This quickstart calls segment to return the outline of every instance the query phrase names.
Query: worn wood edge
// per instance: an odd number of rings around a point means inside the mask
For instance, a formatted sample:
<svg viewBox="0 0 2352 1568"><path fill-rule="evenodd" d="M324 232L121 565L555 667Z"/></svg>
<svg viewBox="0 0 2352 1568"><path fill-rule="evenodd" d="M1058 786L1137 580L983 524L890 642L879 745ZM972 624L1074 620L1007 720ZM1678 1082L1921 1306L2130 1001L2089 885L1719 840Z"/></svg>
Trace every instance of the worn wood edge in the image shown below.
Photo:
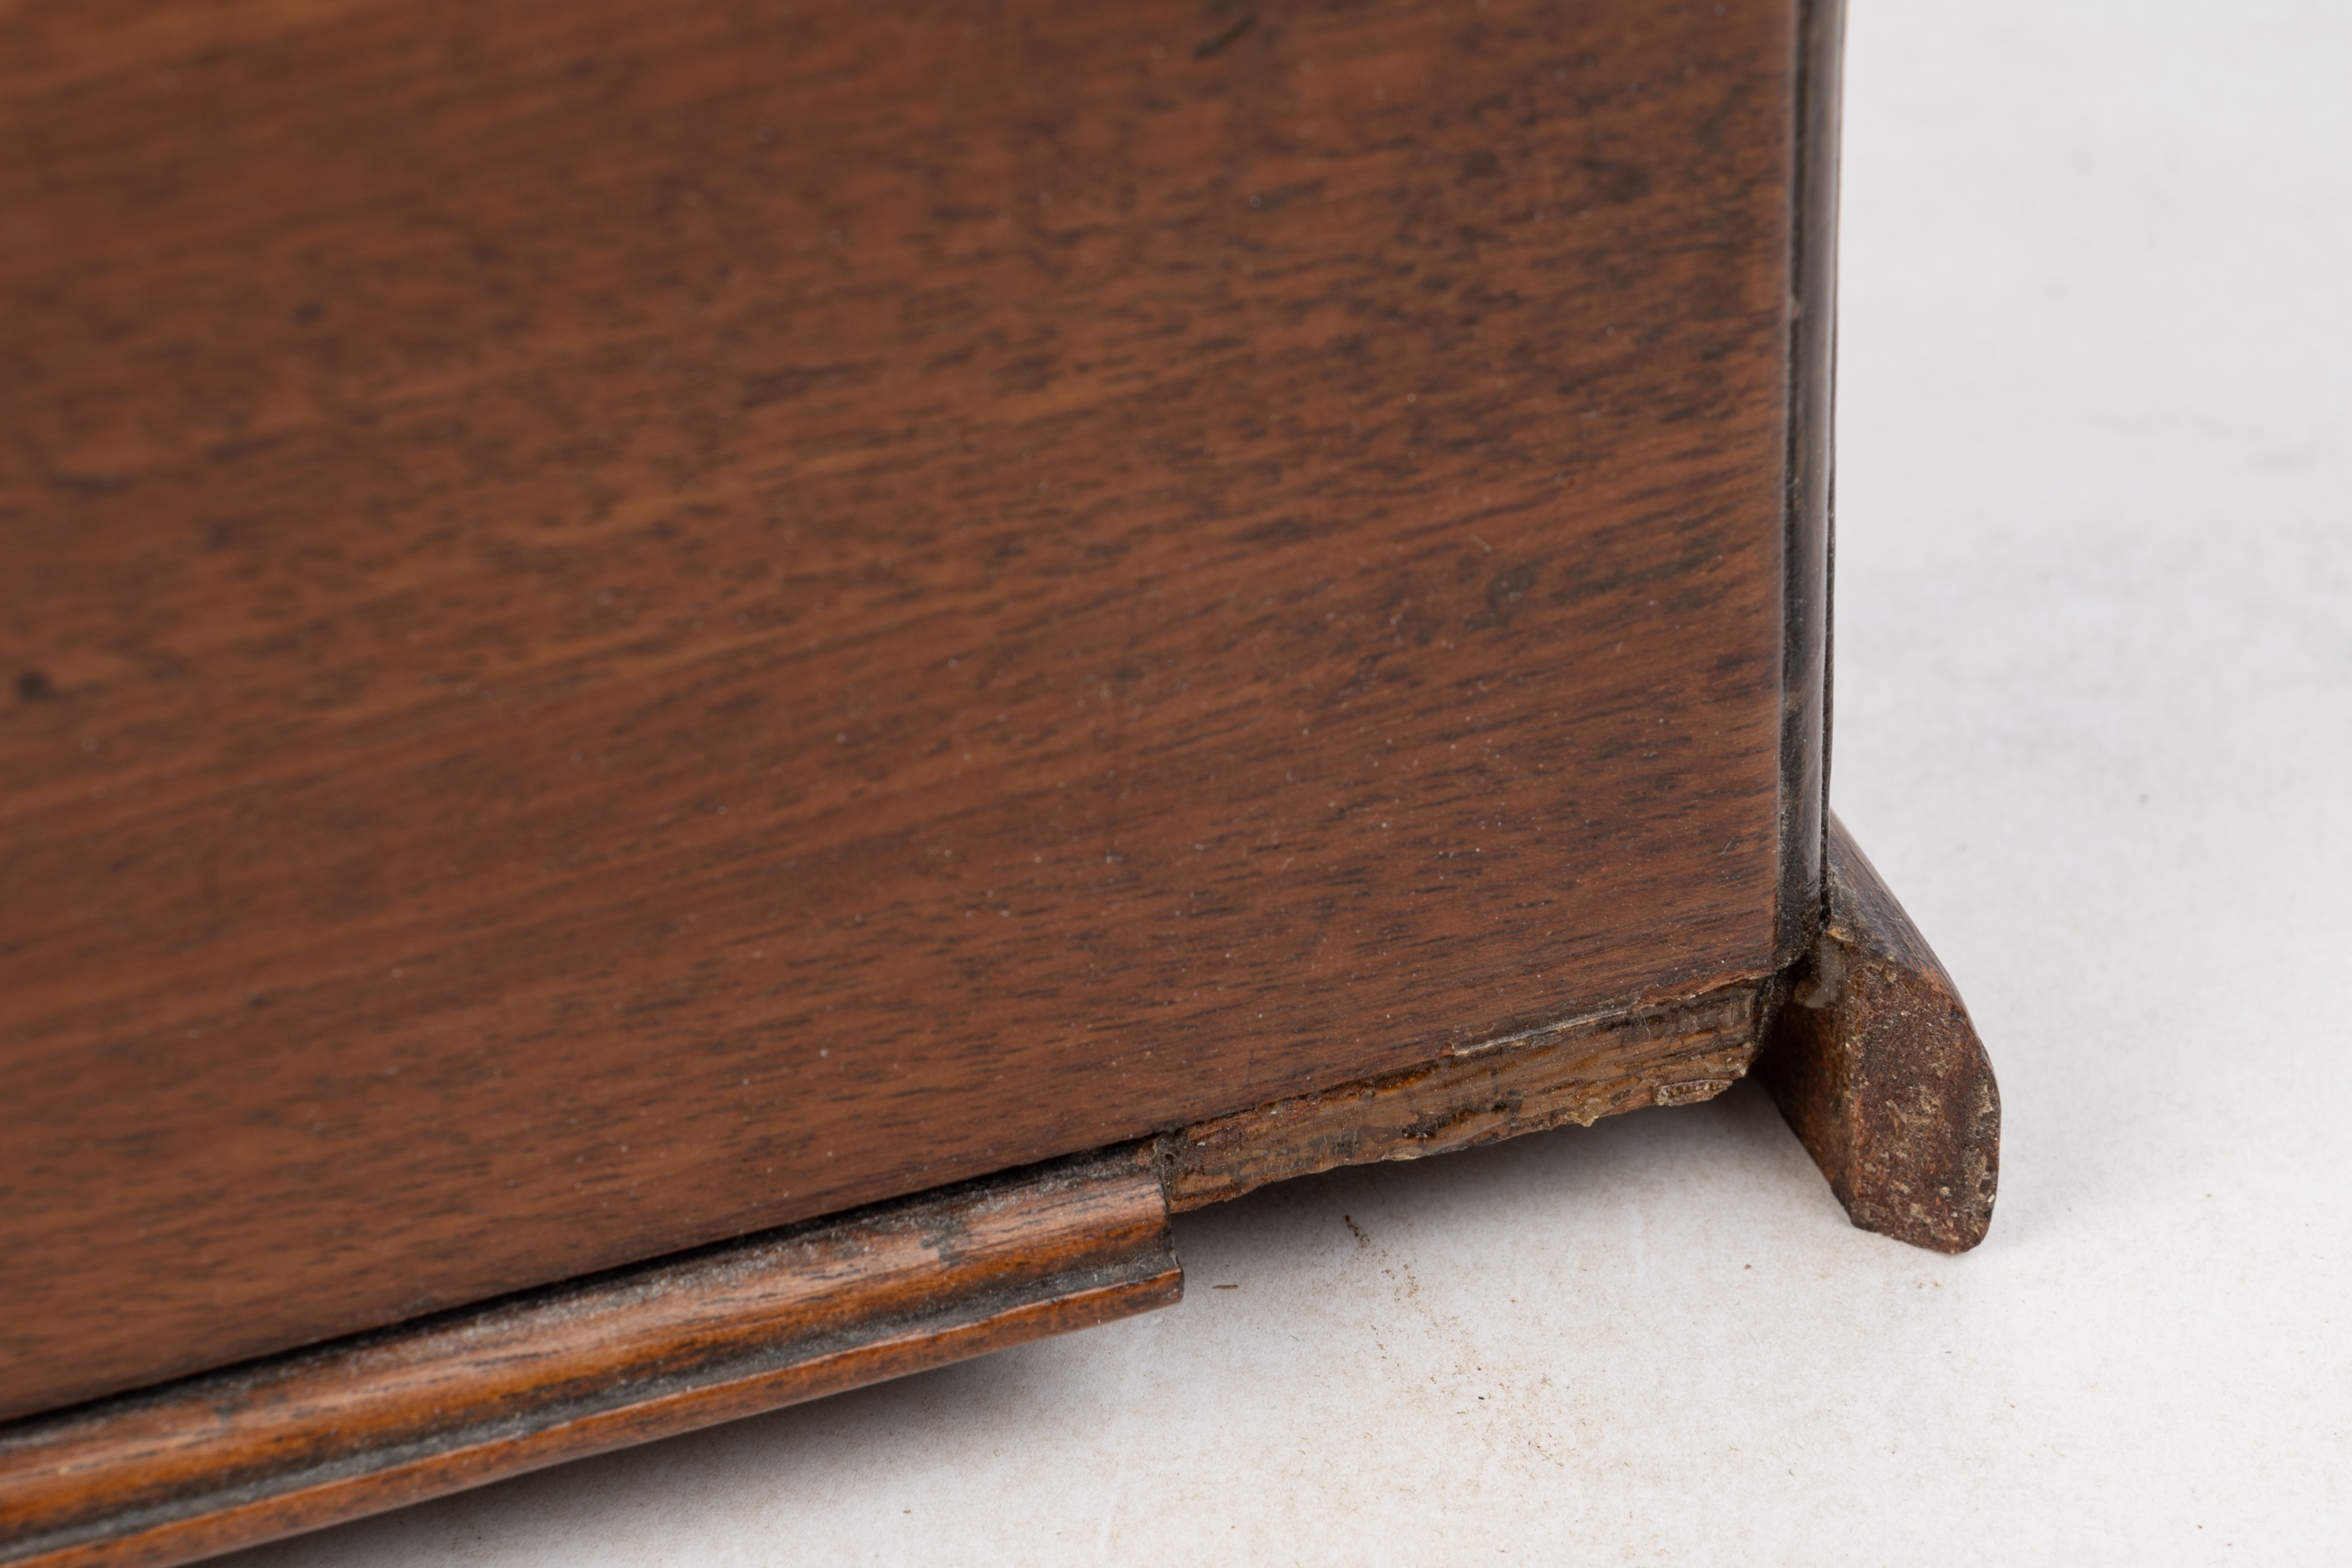
<svg viewBox="0 0 2352 1568"><path fill-rule="evenodd" d="M22 1421L0 1428L0 1563L161 1568L335 1523L577 1458L712 1425L1164 1306L1181 1298L1181 1278L1148 1144L1128 1144L1002 1175Z"/></svg>
<svg viewBox="0 0 2352 1568"><path fill-rule="evenodd" d="M1834 520L1834 403L1843 0L1801 0L1796 10L1797 88L1793 147L1788 413L1785 462L1784 571L1780 832L1781 872L1776 915L1776 959L1783 969L1800 961L1820 924L1826 847L1833 625L1832 585Z"/></svg>
<svg viewBox="0 0 2352 1568"><path fill-rule="evenodd" d="M1408 1068L1277 1100L1176 1130L1159 1140L1158 1164L1171 1210L1183 1212L1231 1199L1262 1185L1359 1163L1420 1158L1654 1105L1680 1105L1713 1098L1747 1072L1780 992L1770 978L1752 978L1685 999L1605 1016L1572 1019L1455 1052Z"/></svg>
<svg viewBox="0 0 2352 1568"><path fill-rule="evenodd" d="M576 1458L723 1422L1174 1303L1182 1289L1166 1218L1277 1182L1357 1163L1420 1158L1651 1106L1677 1106L1713 1098L1747 1072L1787 991L1781 976L1748 976L1690 997L1549 1025L1455 1050L1414 1067L1215 1117L1147 1141L1072 1157L1 1426L0 1563L55 1568L162 1568L331 1525ZM785 1254L824 1276L821 1289L791 1292ZM742 1297L746 1269L791 1298Z"/></svg>
<svg viewBox="0 0 2352 1568"><path fill-rule="evenodd" d="M1828 918L1793 985L1757 1069L1856 1226L1923 1247L1956 1254L1979 1245L1988 1232L1997 1192L2000 1110L1993 1068L1948 973L1842 822L1832 816L1828 828Z"/></svg>

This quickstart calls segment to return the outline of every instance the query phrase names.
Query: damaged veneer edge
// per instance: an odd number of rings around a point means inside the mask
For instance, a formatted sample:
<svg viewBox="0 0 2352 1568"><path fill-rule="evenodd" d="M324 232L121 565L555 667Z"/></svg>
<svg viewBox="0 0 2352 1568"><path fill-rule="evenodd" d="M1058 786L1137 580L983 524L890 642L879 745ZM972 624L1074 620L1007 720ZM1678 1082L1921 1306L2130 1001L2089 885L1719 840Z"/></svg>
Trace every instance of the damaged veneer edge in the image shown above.
<svg viewBox="0 0 2352 1568"><path fill-rule="evenodd" d="M1780 988L1772 982L1748 980L1677 1002L1601 1017L1580 1019L1479 1044L1405 1069L1276 1101L1180 1129L1160 1140L1159 1167L1171 1208L1181 1212L1228 1200L1262 1185L1354 1163L1424 1157L1654 1105L1682 1105L1714 1097L1744 1074L1756 1056Z"/></svg>
<svg viewBox="0 0 2352 1568"><path fill-rule="evenodd" d="M1823 935L1793 975L1746 980L1679 1001L1561 1024L1479 1044L1405 1069L1218 1116L1151 1139L1047 1163L0 1426L0 1563L160 1568L441 1495L572 1458L712 1425L1170 1304L1182 1293L1168 1215L1344 1164L1437 1154L1648 1106L1686 1104L1717 1095L1756 1065L1857 1225L1939 1250L1959 1251L1983 1237L1997 1173L1998 1100L1989 1065L1943 969L1842 826L1832 819Z"/></svg>
<svg viewBox="0 0 2352 1568"><path fill-rule="evenodd" d="M1182 1291L1168 1215L1337 1164L1433 1153L1655 1103L1683 1103L1717 1092L1744 1071L1756 1051L1760 988L1748 983L1680 1004L1530 1032L1398 1072L1210 1120L1160 1137L1060 1160L0 1426L0 1563L156 1568L304 1531L563 1461L758 1413L1175 1302Z"/></svg>

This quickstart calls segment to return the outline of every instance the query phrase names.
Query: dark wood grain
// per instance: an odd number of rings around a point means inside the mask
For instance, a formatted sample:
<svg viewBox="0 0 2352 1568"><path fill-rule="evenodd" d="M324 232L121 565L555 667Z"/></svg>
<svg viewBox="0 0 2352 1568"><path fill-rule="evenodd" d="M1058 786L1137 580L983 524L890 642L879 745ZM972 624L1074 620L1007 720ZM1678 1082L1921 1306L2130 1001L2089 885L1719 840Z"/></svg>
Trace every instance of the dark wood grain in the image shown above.
<svg viewBox="0 0 2352 1568"><path fill-rule="evenodd" d="M1177 1130L1160 1140L1158 1162L1171 1208L1180 1212L1234 1198L1260 1185L1355 1163L1419 1158L1643 1108L1695 1103L1718 1094L1748 1071L1781 992L1777 983L1739 984L1677 1004L1559 1025L1462 1050L1402 1071L1328 1088Z"/></svg>
<svg viewBox="0 0 2352 1568"><path fill-rule="evenodd" d="M178 1563L596 1452L723 1421L1174 1302L1182 1286L1147 1146L1132 1145L1004 1175L321 1348L0 1427L0 1562L66 1568Z"/></svg>
<svg viewBox="0 0 2352 1568"><path fill-rule="evenodd" d="M48 1407L1377 1075L1533 1028L1763 978L1813 906L1786 829L1787 651L1798 24L1793 5L1318 0L1234 16L1192 0L984 5L402 0L52 1L0 16L0 653L16 696L0 706L0 1413Z"/></svg>
<svg viewBox="0 0 2352 1568"><path fill-rule="evenodd" d="M1953 1254L1976 1247L1989 1229L1998 1183L2000 1107L1994 1072L1950 976L1843 824L1832 816L1829 821L1826 923L1800 974L1758 1070L1857 1226L1925 1247Z"/></svg>

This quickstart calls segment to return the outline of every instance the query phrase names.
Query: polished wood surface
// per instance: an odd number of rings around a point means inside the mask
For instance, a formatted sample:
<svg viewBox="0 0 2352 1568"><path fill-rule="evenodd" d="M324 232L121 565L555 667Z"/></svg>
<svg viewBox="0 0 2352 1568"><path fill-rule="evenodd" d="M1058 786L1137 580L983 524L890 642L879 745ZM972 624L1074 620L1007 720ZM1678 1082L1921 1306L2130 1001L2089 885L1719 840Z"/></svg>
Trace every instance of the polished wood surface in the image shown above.
<svg viewBox="0 0 2352 1568"><path fill-rule="evenodd" d="M1784 829L1791 773L1789 627L1815 565L1790 554L1791 390L1826 369L1791 355L1799 26L1792 5L1319 2L1245 13L1188 0L1028 6L244 0L192 8L81 0L13 6L0 21L1 650L0 1148L0 1414L48 1407L1400 1069L1457 1047L1770 975L1810 919L1811 850Z"/></svg>
<svg viewBox="0 0 2352 1568"><path fill-rule="evenodd" d="M1855 1226L1924 1247L1954 1254L1976 1247L1989 1230L1998 1186L2001 1104L1993 1068L1949 974L1841 820L1829 817L1825 922L1795 981L1759 1071L1790 1125L1811 1153Z"/></svg>
<svg viewBox="0 0 2352 1568"><path fill-rule="evenodd" d="M0 1429L0 1563L57 1568L125 1568L181 1563L597 1452L738 1417L1174 1302L1182 1286L1148 1146L1130 1144L477 1309Z"/></svg>

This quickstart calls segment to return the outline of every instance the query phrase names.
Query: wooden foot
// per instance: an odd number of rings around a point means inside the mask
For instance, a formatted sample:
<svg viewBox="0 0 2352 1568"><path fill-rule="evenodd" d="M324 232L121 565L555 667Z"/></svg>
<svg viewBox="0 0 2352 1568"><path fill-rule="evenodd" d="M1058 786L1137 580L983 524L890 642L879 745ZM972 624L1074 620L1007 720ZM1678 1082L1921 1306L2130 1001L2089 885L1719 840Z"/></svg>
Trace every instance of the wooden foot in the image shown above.
<svg viewBox="0 0 2352 1568"><path fill-rule="evenodd" d="M1826 918L1757 1069L1857 1226L1921 1247L1953 1254L1971 1248L1987 1234L1997 1183L2000 1102L1991 1068L1948 974L1844 826L1833 815L1828 831Z"/></svg>

